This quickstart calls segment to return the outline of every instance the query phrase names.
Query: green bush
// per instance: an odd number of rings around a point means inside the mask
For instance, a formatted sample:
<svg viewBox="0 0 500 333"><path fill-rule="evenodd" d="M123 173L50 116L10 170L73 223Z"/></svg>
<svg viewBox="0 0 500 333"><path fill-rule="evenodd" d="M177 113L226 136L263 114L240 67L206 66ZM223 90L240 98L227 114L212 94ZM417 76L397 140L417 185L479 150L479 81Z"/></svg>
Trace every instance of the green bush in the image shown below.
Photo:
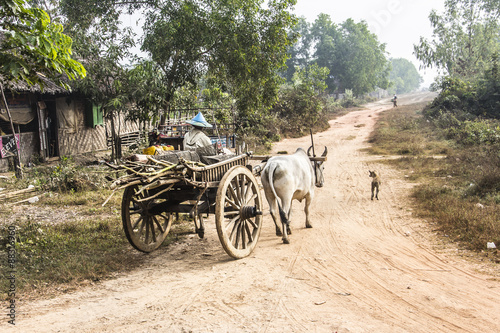
<svg viewBox="0 0 500 333"><path fill-rule="evenodd" d="M488 144L495 144L500 142L500 128L497 122L495 122L484 120L478 120L476 121L465 121L459 124L458 126L449 128L446 131L447 137L454 140L458 143L466 146Z"/></svg>
<svg viewBox="0 0 500 333"><path fill-rule="evenodd" d="M108 183L104 178L106 174L86 167L76 165L73 161L71 157L67 157L63 156L58 164L54 166L41 165L25 169L25 179L24 181L46 191L65 192L76 192L86 190L96 190L105 187Z"/></svg>

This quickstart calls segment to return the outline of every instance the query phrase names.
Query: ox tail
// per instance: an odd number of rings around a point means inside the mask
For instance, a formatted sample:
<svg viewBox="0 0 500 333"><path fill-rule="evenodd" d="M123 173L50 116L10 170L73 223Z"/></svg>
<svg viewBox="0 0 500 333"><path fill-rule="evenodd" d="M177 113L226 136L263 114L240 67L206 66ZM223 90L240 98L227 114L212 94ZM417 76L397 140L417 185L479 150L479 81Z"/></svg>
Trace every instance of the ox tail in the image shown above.
<svg viewBox="0 0 500 333"><path fill-rule="evenodd" d="M273 180L275 169L276 171L277 165L275 164L273 165L272 165L269 171L269 183L273 193L277 202L280 218L281 222L286 225L289 226L289 222L286 213L283 211L282 206L280 202L281 200L278 196L275 190L274 185L274 180Z"/></svg>

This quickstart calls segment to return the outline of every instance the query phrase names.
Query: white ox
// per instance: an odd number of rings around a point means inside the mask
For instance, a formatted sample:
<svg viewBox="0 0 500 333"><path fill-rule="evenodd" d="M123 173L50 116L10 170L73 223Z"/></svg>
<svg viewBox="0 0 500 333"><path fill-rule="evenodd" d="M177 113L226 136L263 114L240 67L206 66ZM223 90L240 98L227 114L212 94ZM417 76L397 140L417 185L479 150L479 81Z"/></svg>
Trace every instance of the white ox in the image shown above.
<svg viewBox="0 0 500 333"><path fill-rule="evenodd" d="M298 148L293 155L285 156L276 156L269 159L261 173L261 179L265 194L270 207L270 212L275 224L277 236L283 236L282 239L285 244L289 244L288 234L291 234L290 225L290 220L292 201L295 199L301 202L305 198L306 200L304 209L306 216L306 228L312 228L309 218L309 207L314 195L314 186L323 187L324 183L323 171L324 167L321 162L311 161L308 155L302 148ZM283 233L277 221L277 213L279 212ZM322 156L326 158L327 152L326 146Z"/></svg>

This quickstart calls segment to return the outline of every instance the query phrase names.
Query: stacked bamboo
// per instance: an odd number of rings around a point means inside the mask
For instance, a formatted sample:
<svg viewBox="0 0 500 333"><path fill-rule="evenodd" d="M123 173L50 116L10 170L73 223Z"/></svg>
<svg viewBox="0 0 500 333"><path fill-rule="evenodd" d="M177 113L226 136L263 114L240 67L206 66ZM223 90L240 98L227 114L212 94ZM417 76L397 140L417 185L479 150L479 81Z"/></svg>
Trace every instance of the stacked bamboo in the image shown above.
<svg viewBox="0 0 500 333"><path fill-rule="evenodd" d="M26 198L28 196L32 193L36 191L35 187L31 184L28 188L14 191L8 191L4 190L0 191L0 202L3 203L8 203L13 204L22 203L36 197L32 197Z"/></svg>
<svg viewBox="0 0 500 333"><path fill-rule="evenodd" d="M138 202L150 200L171 189L176 184L181 182L194 183L189 176L190 167L204 166L204 164L197 162L187 161L181 158L179 159L179 163L174 163L166 161L160 161L147 154L148 163L144 163L131 161L127 161L123 164L117 165L106 164L116 171L126 171L125 175L113 180L111 184L113 191L112 195L103 203L103 207L108 202L111 197L116 191L132 186L137 186L136 195L141 195L142 199L137 199ZM154 195L148 196L149 191L160 187L164 187L159 191L155 191Z"/></svg>

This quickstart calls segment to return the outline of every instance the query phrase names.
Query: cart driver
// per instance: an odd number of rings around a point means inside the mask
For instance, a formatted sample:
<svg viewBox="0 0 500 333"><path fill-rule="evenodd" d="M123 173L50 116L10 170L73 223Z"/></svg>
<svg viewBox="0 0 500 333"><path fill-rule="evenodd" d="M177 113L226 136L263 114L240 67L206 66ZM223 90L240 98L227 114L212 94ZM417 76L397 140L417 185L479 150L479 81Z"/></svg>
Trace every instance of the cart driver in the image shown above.
<svg viewBox="0 0 500 333"><path fill-rule="evenodd" d="M194 150L197 148L208 146L213 144L210 139L202 130L204 128L212 128L212 125L207 122L200 111L195 117L190 120L186 121L189 124L193 126L193 127L189 132L185 134L183 142L184 150Z"/></svg>

